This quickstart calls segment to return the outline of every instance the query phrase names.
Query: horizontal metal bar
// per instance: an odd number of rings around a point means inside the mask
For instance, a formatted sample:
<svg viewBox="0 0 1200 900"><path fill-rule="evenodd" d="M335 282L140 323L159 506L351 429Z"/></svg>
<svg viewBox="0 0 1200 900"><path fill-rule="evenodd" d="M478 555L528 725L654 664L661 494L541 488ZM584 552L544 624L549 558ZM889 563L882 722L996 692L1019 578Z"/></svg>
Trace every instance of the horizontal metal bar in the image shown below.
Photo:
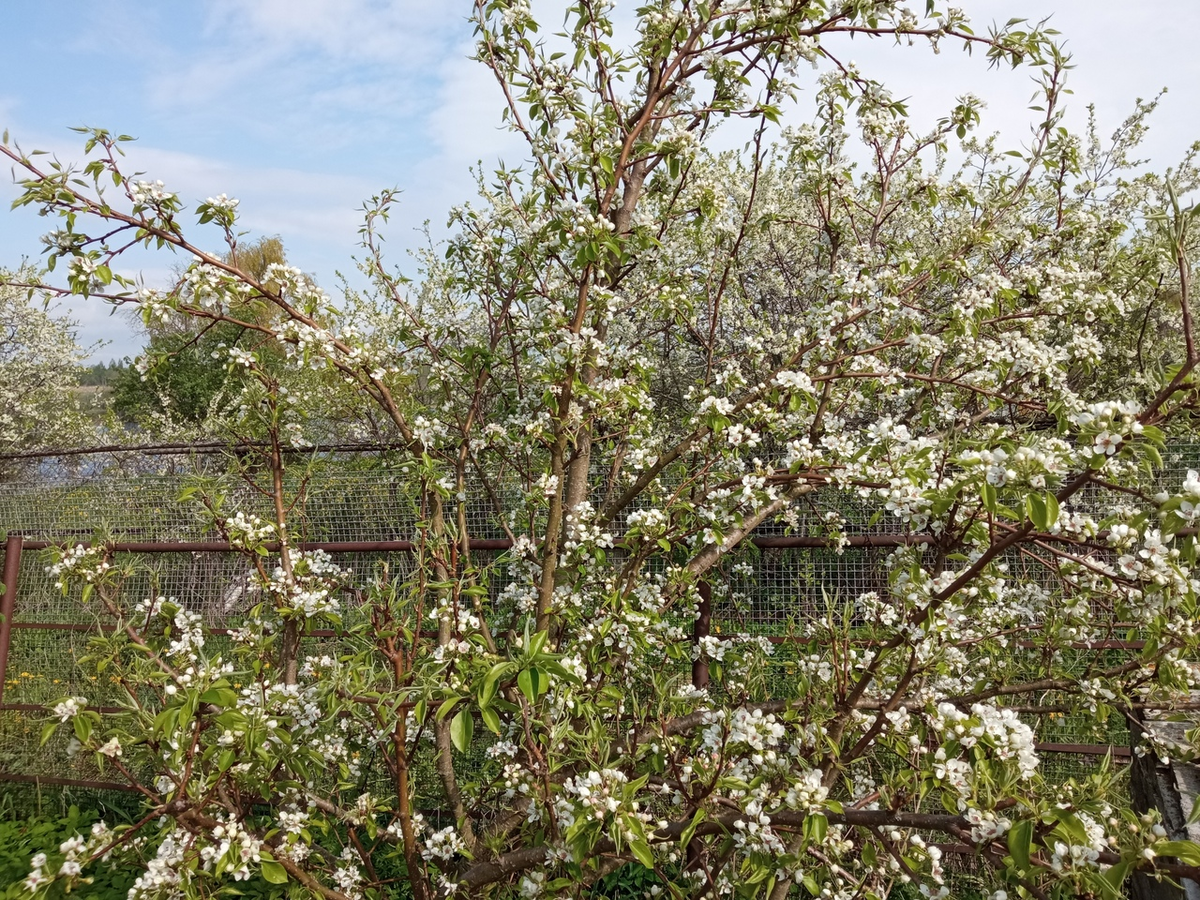
<svg viewBox="0 0 1200 900"><path fill-rule="evenodd" d="M1066 645L1064 649L1089 650L1118 649L1131 650L1144 650L1145 641L1134 641L1104 640L1102 641L1076 642ZM800 635L754 635L752 636L764 638L770 643L780 645L806 643L816 639L812 636ZM883 639L858 639L850 638L850 644L867 646L887 644ZM1040 649L1044 646L1031 641L1017 641L1016 646L1021 649ZM742 633L718 633L713 636L720 640L735 640L743 637ZM1041 629L1035 626L1030 626L1023 631L1040 631ZM18 623L13 627L21 627Z"/></svg>
<svg viewBox="0 0 1200 900"><path fill-rule="evenodd" d="M932 535L922 534L885 533L870 535L846 535L836 539L818 536L759 536L750 538L748 542L759 549L822 548L843 546L860 547L894 547L933 543L935 539Z"/></svg>
<svg viewBox="0 0 1200 900"><path fill-rule="evenodd" d="M81 632L100 631L109 633L118 627L109 623L68 623L32 621L28 622L14 621L11 629ZM1072 642L1065 649L1088 650L1118 649L1129 650L1140 650L1145 648L1145 641L1108 641ZM805 643L812 641L812 637L800 635L761 635L770 643L778 645ZM334 630L320 629L307 632L300 637L329 638L337 637L339 633ZM210 628L204 630L204 634L221 636L232 634L240 629ZM1037 649L1042 646L1029 641L1017 641L1016 646L1022 649ZM742 636L738 633L713 634L719 640L735 640ZM851 640L852 644L869 646L885 643L880 640ZM421 632L422 637L437 637L436 632Z"/></svg>
<svg viewBox="0 0 1200 900"><path fill-rule="evenodd" d="M84 632L98 631L105 632L111 632L119 627L110 623L94 623L20 622L14 622L11 626L15 629ZM305 633L300 637L321 638L337 637L340 633L333 630L323 629L317 629ZM205 635L231 635L240 629L218 628L204 629ZM431 634L436 637L436 631Z"/></svg>
<svg viewBox="0 0 1200 900"><path fill-rule="evenodd" d="M217 553L240 552L245 549L222 541L170 542L131 542L115 541L103 545L111 552L152 553L193 553L212 552ZM329 552L413 552L417 547L412 541L354 541L350 542L303 542L290 545L295 550L321 550ZM29 540L24 543L25 548L37 550L79 546L92 547L93 541L81 541ZM279 545L273 542L264 545L270 552L278 551ZM492 547L481 547L478 549L496 549ZM510 542L504 541L505 547L510 546Z"/></svg>
<svg viewBox="0 0 1200 900"><path fill-rule="evenodd" d="M1125 650L1143 650L1147 642L1138 640L1133 641L1111 640L1095 641L1073 642L1067 646L1071 649L1100 650L1110 649ZM1018 641L1017 646L1022 649L1034 649L1044 646L1030 641Z"/></svg>
<svg viewBox="0 0 1200 900"><path fill-rule="evenodd" d="M1034 743L1035 750L1042 752L1103 756L1111 754L1114 758L1123 759L1130 759L1132 754L1129 748L1117 745L1097 744L1054 743Z"/></svg>
<svg viewBox="0 0 1200 900"><path fill-rule="evenodd" d="M0 712L9 711L15 711L41 713L49 711L50 707L43 704L0 703ZM88 707L88 710L107 715L117 714L129 711L120 707Z"/></svg>
<svg viewBox="0 0 1200 900"><path fill-rule="evenodd" d="M131 785L115 782L106 782L14 773L0 772L0 781L105 790L116 790L130 792L138 790ZM1106 745L1072 744L1038 744L1034 747L1041 752L1054 752L1081 755L1107 755L1111 753L1115 758L1129 758L1131 754L1128 748Z"/></svg>
<svg viewBox="0 0 1200 900"><path fill-rule="evenodd" d="M65 448L54 451L47 450L0 453L0 460L49 459L97 454L136 453L155 455L236 453L268 448L272 445L265 442L246 442L234 443L213 441L196 443L125 445L114 444L83 448ZM280 453L294 455L328 452L377 452L407 448L408 444L396 442L373 442L315 445L308 447L280 446Z"/></svg>
<svg viewBox="0 0 1200 900"><path fill-rule="evenodd" d="M807 536L762 536L749 538L749 543L760 549L824 548L842 546L865 547L894 547L933 542L933 536L921 534L883 534L879 535L852 535L837 539ZM138 542L116 541L105 545L110 552L156 553L211 552L238 552L244 549L224 541L166 542L144 541ZM418 548L416 542L401 540L382 541L300 542L291 545L294 550L321 550L332 553L396 552L413 552ZM25 540L24 548L36 550L77 546L92 547L92 541L67 540ZM473 539L468 542L470 549L480 551L501 551L511 549L512 541L505 539ZM271 542L264 545L269 551L276 552L280 548L277 543Z"/></svg>
<svg viewBox="0 0 1200 900"><path fill-rule="evenodd" d="M136 788L128 784L113 782L94 781L47 776L0 772L0 781L58 786L73 787L102 790L115 790L129 792L135 792Z"/></svg>

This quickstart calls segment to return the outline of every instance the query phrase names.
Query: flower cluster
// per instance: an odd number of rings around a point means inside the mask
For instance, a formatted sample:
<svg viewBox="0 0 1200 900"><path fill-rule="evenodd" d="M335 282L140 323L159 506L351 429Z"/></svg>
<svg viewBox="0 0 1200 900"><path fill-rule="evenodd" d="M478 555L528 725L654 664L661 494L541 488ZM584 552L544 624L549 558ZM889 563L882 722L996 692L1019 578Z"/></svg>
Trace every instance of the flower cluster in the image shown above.
<svg viewBox="0 0 1200 900"><path fill-rule="evenodd" d="M101 548L80 544L64 549L56 562L46 568L46 573L56 580L55 587L65 591L72 580L77 580L87 584L94 584L101 580L112 568L108 554Z"/></svg>

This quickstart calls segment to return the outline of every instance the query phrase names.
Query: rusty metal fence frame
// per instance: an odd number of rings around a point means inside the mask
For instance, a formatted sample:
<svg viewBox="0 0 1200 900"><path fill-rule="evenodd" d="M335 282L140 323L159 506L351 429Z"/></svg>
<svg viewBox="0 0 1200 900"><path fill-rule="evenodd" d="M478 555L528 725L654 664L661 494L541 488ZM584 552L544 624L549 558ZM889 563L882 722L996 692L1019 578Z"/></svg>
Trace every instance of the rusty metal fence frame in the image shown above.
<svg viewBox="0 0 1200 900"><path fill-rule="evenodd" d="M88 632L113 626L51 621L17 621L20 611L17 601L23 552L91 544L78 538L80 532L59 528L55 532L27 535L18 530L7 532L3 570L3 593L0 597L0 711L43 712L45 706L3 702L14 630L35 629L65 632ZM24 463L73 460L105 454L119 466L131 461L182 457L199 458L237 452L248 447L217 442L189 444L117 445L0 455L0 462ZM860 549L885 548L932 542L932 537L865 525L864 532L846 535L836 541L820 536L786 535L755 535L747 542L759 550L826 549L838 546ZM114 540L103 545L113 553L159 554L180 553L237 553L241 549L217 540ZM342 540L293 543L294 549L349 554L413 553L417 546L409 540ZM1043 752L1092 757L1108 755L1127 761L1131 755L1130 747L1113 744L1043 742L1036 746ZM26 782L73 787L127 790L129 786L113 782L102 782L0 771L0 782ZM706 581L700 585L699 616L691 628L694 642L713 633L713 587ZM357 443L308 448L286 448L287 453L355 454L361 452L387 452L398 445L383 443ZM1072 645L1075 650L1140 650L1145 645L1140 641L1105 640ZM470 540L470 549L482 552L500 552L512 548L509 539ZM1181 446L1171 461L1176 470L1181 461L1200 463L1200 442L1189 447ZM699 686L707 681L707 666L698 660L693 669L693 682ZM779 645L804 639L779 634L762 636ZM311 637L337 637L334 631L313 631ZM225 628L208 628L210 634L229 633ZM1019 647L1034 646L1030 641L1017 641ZM123 533L134 535L141 529L129 528ZM98 709L112 714L117 709Z"/></svg>
<svg viewBox="0 0 1200 900"><path fill-rule="evenodd" d="M34 704L3 703L13 629L34 629L56 631L94 631L103 625L56 622L16 622L20 564L24 551L69 546L90 546L90 542L75 540L27 540L20 534L10 533L6 538L3 571L3 595L0 599L0 711L43 712L45 707ZM240 549L222 541L118 541L104 544L110 552L148 554L171 553L238 553ZM291 546L298 550L320 550L331 553L411 553L417 549L411 540L374 541L299 542ZM133 790L127 784L0 771L0 781L107 790ZM1092 757L1109 755L1127 761L1131 755L1130 747L1108 744L1044 742L1036 745L1039 751ZM763 536L750 538L750 543L758 549L811 549L832 547L834 543L828 538L804 536ZM881 534L849 537L850 546L890 548L929 541L925 535ZM712 593L706 582L701 585L699 615L691 630L695 642L710 635L712 624ZM507 539L479 539L470 541L471 551L498 552L512 548ZM1142 649L1141 641L1103 641L1080 645L1080 649ZM707 682L707 667L698 660L693 669L693 682L699 687ZM310 637L336 637L337 632L320 630L308 633ZM774 643L785 643L800 639L777 635L767 638ZM120 712L114 708L98 708L101 714ZM209 628L211 634L227 633L227 629Z"/></svg>

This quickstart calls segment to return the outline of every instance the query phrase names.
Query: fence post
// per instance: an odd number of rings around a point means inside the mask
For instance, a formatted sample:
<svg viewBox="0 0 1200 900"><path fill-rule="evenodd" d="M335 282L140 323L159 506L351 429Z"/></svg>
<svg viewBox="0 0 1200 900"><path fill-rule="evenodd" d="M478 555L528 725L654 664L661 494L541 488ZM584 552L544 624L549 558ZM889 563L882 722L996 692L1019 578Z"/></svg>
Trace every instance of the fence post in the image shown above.
<svg viewBox="0 0 1200 900"><path fill-rule="evenodd" d="M693 641L696 645L698 654L693 663L692 674L692 686L698 689L706 688L709 682L709 668L707 660L701 654L699 643L700 639L710 635L712 610L711 601L712 595L711 586L707 580L701 580L698 586L700 601L698 608L698 616L693 627Z"/></svg>
<svg viewBox="0 0 1200 900"><path fill-rule="evenodd" d="M14 610L23 540L20 534L9 534L5 544L3 575L3 593L0 597L0 669L0 703L2 703L6 679L10 645L12 621Z"/></svg>
<svg viewBox="0 0 1200 900"><path fill-rule="evenodd" d="M1161 815L1162 823L1170 840L1188 840L1193 836L1188 833L1187 817L1184 813L1184 801L1193 799L1182 796L1178 776L1172 764L1161 765L1154 750L1142 737L1143 729L1147 727L1141 715L1128 713L1131 740L1130 791L1134 811L1140 815L1156 809ZM1157 880L1146 873L1134 872L1129 884L1131 900L1194 900L1200 896L1200 884L1189 879L1181 879L1179 888L1165 880ZM1167 723L1155 721L1154 727L1161 731Z"/></svg>

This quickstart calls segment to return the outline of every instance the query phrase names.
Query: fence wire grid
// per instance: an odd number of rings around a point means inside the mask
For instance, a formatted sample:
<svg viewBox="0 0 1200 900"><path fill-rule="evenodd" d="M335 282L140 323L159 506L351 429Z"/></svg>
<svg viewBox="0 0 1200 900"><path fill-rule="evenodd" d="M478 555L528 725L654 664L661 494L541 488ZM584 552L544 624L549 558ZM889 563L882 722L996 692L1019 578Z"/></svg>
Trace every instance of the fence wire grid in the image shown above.
<svg viewBox="0 0 1200 900"><path fill-rule="evenodd" d="M22 461L20 468L0 470L0 532L53 543L87 539L98 532L115 541L199 542L220 540L196 502L179 500L181 491L200 473L220 473L220 460L182 452L111 451ZM0 718L0 777L44 778L89 783L103 779L88 754L70 754L66 733L39 747L43 704L78 693L100 706L116 700L115 686L98 683L77 664L99 619L92 610L62 595L46 572L44 554L28 551L22 554ZM884 563L891 550L883 547L809 548L766 547L740 553L728 576L714 585L711 630L717 634L748 632L780 639L771 668L782 682L794 667L798 650L783 639L798 622L826 613L831 598L847 601L871 591L886 595L888 583ZM382 452L371 458L351 451L326 454L299 485L303 497L290 524L294 540L314 542L407 541L416 537L416 516L404 489L407 479ZM176 552L136 556L139 582L129 585L131 591L174 596L218 631L252 603L248 565L237 553ZM905 526L880 508L879 501L841 492L816 492L804 501L794 533L823 536L832 511L847 535L898 535ZM1118 716L1103 722L1049 712L1027 717L1044 744L1084 744L1128 753L1130 735ZM363 584L384 564L401 574L412 565L408 553L375 551L331 554ZM493 499L480 490L468 491L466 515L472 538L499 539L506 536ZM1157 486L1176 490L1190 469L1200 469L1200 443L1174 444L1165 455ZM226 481L227 507L270 518L269 499L236 478ZM1076 753L1046 756L1045 771L1063 779L1092 771L1096 756ZM760 528L760 535L783 534L781 525ZM218 633L210 637L213 648L229 638ZM519 496L523 484L504 487ZM1048 695L1042 703L1053 708L1056 699ZM1018 577L1038 578L1034 572L1017 572Z"/></svg>

